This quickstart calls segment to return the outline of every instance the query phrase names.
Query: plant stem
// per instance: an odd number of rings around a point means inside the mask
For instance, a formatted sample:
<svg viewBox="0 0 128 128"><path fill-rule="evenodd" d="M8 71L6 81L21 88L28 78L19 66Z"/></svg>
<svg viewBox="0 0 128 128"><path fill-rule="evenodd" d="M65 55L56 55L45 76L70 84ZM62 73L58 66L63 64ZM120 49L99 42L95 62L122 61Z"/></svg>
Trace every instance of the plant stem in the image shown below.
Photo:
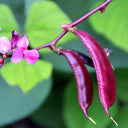
<svg viewBox="0 0 128 128"><path fill-rule="evenodd" d="M56 44L68 31L66 30L64 30L56 39L49 43L41 46L37 48L35 48L35 50L39 50L43 48L51 48L49 49L54 50L54 48Z"/></svg>
<svg viewBox="0 0 128 128"><path fill-rule="evenodd" d="M70 24L71 27L73 27L77 25L83 21L96 12L100 10L102 12L104 12L106 7L107 7L107 5L113 0L107 0L94 9L79 19Z"/></svg>
<svg viewBox="0 0 128 128"><path fill-rule="evenodd" d="M100 10L102 12L106 11L105 10L105 9L110 2L112 2L112 0L107 0L101 4L97 7L82 17L70 24L68 25L71 27L73 27L77 25L85 20L90 16L96 12ZM54 51L55 50L55 46L60 39L68 32L68 30L64 30L58 37L51 42L36 48L34 49L39 50L43 48L49 48Z"/></svg>

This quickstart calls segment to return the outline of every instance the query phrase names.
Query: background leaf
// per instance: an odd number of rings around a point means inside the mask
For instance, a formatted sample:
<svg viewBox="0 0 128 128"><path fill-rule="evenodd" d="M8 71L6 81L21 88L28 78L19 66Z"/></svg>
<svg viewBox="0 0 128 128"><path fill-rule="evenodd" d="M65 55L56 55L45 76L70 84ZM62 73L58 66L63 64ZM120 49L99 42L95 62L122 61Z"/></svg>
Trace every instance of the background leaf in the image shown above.
<svg viewBox="0 0 128 128"><path fill-rule="evenodd" d="M33 65L26 64L28 63L24 61L26 60L22 60L22 62L18 63L19 64L9 63L7 64L2 67L1 72L1 73L3 77L9 84L13 86L17 85L24 91L22 92L27 92L32 89L35 85L43 80L45 80L49 78L50 78L52 71L52 65L49 63L45 61L39 60Z"/></svg>
<svg viewBox="0 0 128 128"><path fill-rule="evenodd" d="M71 23L71 21L66 15L54 2L50 1L43 1L41 2L36 2L32 5L26 21L25 27L26 31L26 33L30 41L30 45L35 48L36 47L40 46L49 42L53 40L63 31L60 27L62 24L67 23ZM67 34L61 41L61 42L65 42L69 40L70 39L74 38L76 36L70 35L72 34Z"/></svg>
<svg viewBox="0 0 128 128"><path fill-rule="evenodd" d="M0 13L0 26L2 29L0 33L0 36L7 36L10 40L11 38L11 32L12 30L19 31L19 28L17 23L13 15L13 14L9 8L9 7L3 4L0 4L0 11L3 13Z"/></svg>
<svg viewBox="0 0 128 128"><path fill-rule="evenodd" d="M128 102L128 79L127 81L128 75L128 68L125 68L121 69L115 70L116 86L117 90L117 95L118 99L122 100L124 102Z"/></svg>
<svg viewBox="0 0 128 128"><path fill-rule="evenodd" d="M44 1L42 0L26 0L24 1L25 3L25 14L27 15L31 6L34 2L40 1Z"/></svg>
<svg viewBox="0 0 128 128"><path fill-rule="evenodd" d="M128 4L127 0L115 0L117 1L112 1L112 3L107 7L105 12L101 15L100 12L98 12L94 15L90 17L90 20L91 24L95 30L106 37L116 46L117 46L128 52L128 46L127 48L128 38L128 29L125 27L128 26L128 13L125 13L128 11L128 7L127 9Z"/></svg>
<svg viewBox="0 0 128 128"><path fill-rule="evenodd" d="M124 106L120 108L118 113L116 117L116 121L118 122L119 126L119 127L126 128L128 127L127 118L128 120L128 113L127 115L128 111L128 105L127 105L125 106ZM112 124L107 128L114 128L116 127Z"/></svg>
<svg viewBox="0 0 128 128"><path fill-rule="evenodd" d="M68 74L69 73L64 73L56 71L54 71L53 74L53 86L52 91L47 99L43 105L42 103L42 106L36 111L31 115L31 120L37 123L41 126L41 125L45 125L46 127L53 128L65 128L66 126L65 127L65 122L64 122L62 113L63 111L64 97L63 97L64 95L66 85L65 87L65 85L70 81L70 77L73 76Z"/></svg>
<svg viewBox="0 0 128 128"><path fill-rule="evenodd" d="M33 112L40 104L44 102L44 101L48 95L51 89L52 83L50 78L46 80L40 82L37 86L32 89L26 94L24 94L18 86L12 87L9 86L5 81L5 80L0 77L0 126L11 123L15 121L23 118L27 116Z"/></svg>

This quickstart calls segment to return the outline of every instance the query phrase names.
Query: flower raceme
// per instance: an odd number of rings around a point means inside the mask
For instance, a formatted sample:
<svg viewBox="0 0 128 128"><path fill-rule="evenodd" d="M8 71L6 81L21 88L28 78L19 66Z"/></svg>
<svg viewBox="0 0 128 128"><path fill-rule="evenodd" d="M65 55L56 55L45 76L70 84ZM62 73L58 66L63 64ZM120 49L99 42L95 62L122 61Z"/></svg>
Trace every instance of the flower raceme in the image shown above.
<svg viewBox="0 0 128 128"><path fill-rule="evenodd" d="M0 56L2 56L1 60L0 61L0 69L3 66L4 62L4 61L8 56L11 52L11 51L13 52L12 55L11 60L13 63L17 63L21 62L22 58L24 57L27 63L30 64L34 64L37 60L39 58L39 54L37 50L33 49L29 50L27 50L27 48L29 44L29 42L26 36L24 35L21 39L19 36L17 32L16 31L12 31L12 38L10 42L9 39L6 37L0 37Z"/></svg>
<svg viewBox="0 0 128 128"><path fill-rule="evenodd" d="M108 109L110 106L114 104L116 91L116 86L115 79L112 67L107 56L106 51L104 51L104 50L95 39L85 32L78 30L75 29L66 24L62 25L62 28L71 32L75 34L81 41L87 50L91 57L94 65L94 67L96 71L97 78L98 84L98 89L100 101L107 115L112 119L114 123L118 126L118 124L113 119L110 115Z"/></svg>

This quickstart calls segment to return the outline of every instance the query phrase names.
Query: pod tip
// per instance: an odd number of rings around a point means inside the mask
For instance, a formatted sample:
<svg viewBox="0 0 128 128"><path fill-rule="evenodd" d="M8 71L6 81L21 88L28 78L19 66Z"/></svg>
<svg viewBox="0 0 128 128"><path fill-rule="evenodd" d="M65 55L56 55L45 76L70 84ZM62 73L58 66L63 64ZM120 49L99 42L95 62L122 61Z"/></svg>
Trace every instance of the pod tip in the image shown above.
<svg viewBox="0 0 128 128"><path fill-rule="evenodd" d="M88 117L89 120L96 125L96 122L90 117Z"/></svg>
<svg viewBox="0 0 128 128"><path fill-rule="evenodd" d="M118 125L118 124L110 115L110 119L114 122L117 127Z"/></svg>

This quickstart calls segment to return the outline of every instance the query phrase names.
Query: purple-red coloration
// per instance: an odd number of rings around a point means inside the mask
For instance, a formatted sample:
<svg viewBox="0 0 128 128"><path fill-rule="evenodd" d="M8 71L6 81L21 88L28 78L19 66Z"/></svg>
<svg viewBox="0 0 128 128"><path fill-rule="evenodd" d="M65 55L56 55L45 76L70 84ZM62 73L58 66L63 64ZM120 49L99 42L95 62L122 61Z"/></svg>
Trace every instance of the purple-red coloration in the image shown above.
<svg viewBox="0 0 128 128"><path fill-rule="evenodd" d="M90 106L92 102L93 90L91 79L89 74L82 60L71 50L64 50L60 49L59 52L63 55L65 56L69 63L72 69L76 80L78 92L78 96L79 104L80 106L87 118L91 119L91 122L92 120L94 124L95 123L87 114L87 110L89 106Z"/></svg>
<svg viewBox="0 0 128 128"><path fill-rule="evenodd" d="M24 57L28 64L34 64L37 60L39 58L39 54L37 50L25 50L24 53Z"/></svg>
<svg viewBox="0 0 128 128"><path fill-rule="evenodd" d="M4 64L4 59L0 58L0 69Z"/></svg>
<svg viewBox="0 0 128 128"><path fill-rule="evenodd" d="M29 42L26 36L25 35L20 39L19 39L16 45L16 47L21 48L25 50L26 50L29 44Z"/></svg>
<svg viewBox="0 0 128 128"><path fill-rule="evenodd" d="M91 67L94 67L92 59L86 55L82 53L75 50L70 50L73 51L78 57L79 55L79 57L83 62L85 64Z"/></svg>
<svg viewBox="0 0 128 128"><path fill-rule="evenodd" d="M115 79L112 67L107 56L106 56L105 52L101 46L99 45L97 41L88 34L82 31L80 31L75 29L74 28L72 32L80 38L83 44L88 51L90 55L92 58L96 72L97 76L98 84L99 97L102 105L105 111L110 118L109 110L108 112L108 110L109 106L113 105L115 100L116 86Z"/></svg>
<svg viewBox="0 0 128 128"><path fill-rule="evenodd" d="M18 63L22 61L23 55L23 49L21 48L16 48L13 53L11 59L12 62L14 63Z"/></svg>
<svg viewBox="0 0 128 128"><path fill-rule="evenodd" d="M12 55L11 60L13 63L17 63L21 62L21 61L24 55L26 61L27 61L28 64L34 64L37 60L39 58L39 54L37 50L27 50L27 48L29 44L29 42L26 36L24 35L22 38L17 41L16 46L17 47L14 51Z"/></svg>
<svg viewBox="0 0 128 128"><path fill-rule="evenodd" d="M15 31L12 31L12 35L11 44L12 50L16 45L17 43L20 38L19 34Z"/></svg>

